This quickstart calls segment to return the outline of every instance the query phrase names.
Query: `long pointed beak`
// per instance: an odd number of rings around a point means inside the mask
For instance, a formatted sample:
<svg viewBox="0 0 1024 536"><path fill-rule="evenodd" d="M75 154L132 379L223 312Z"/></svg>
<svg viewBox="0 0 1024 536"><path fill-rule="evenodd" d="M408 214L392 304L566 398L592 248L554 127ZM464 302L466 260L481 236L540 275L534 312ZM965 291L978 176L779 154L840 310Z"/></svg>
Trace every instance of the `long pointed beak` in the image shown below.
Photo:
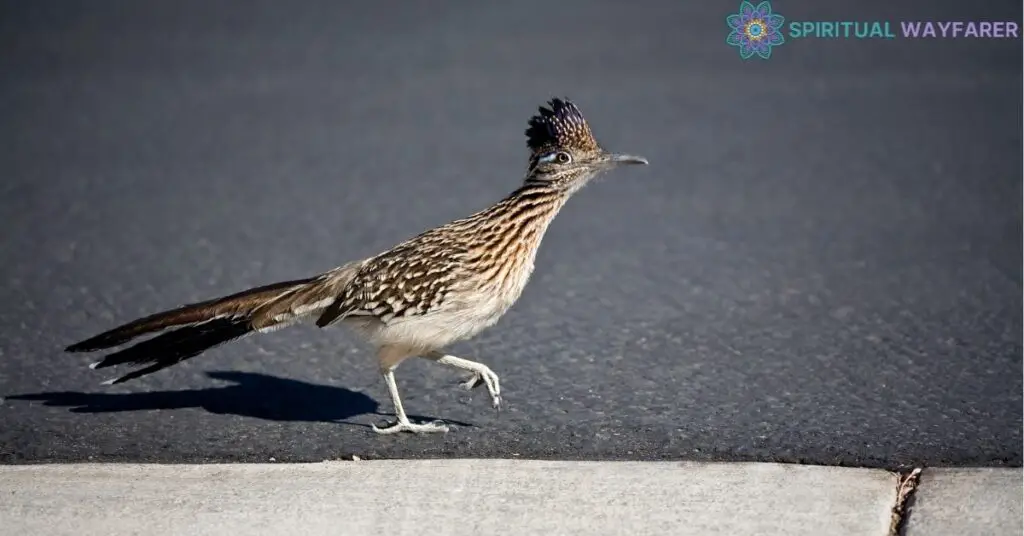
<svg viewBox="0 0 1024 536"><path fill-rule="evenodd" d="M609 158L610 162L615 165L629 165L631 164L648 165L648 160L645 158L640 156L624 154L612 154Z"/></svg>

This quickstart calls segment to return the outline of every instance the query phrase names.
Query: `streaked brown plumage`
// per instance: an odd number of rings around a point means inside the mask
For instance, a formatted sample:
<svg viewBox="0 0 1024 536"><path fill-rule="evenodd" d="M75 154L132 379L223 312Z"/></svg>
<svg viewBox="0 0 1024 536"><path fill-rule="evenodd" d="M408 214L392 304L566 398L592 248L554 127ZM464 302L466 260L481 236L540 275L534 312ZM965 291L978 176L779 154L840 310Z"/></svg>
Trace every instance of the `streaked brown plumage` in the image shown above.
<svg viewBox="0 0 1024 536"><path fill-rule="evenodd" d="M255 332L269 332L312 317L319 328L343 322L378 347L378 362L396 410L397 422L386 428L373 428L380 433L447 431L443 423L413 424L406 418L394 378L394 369L407 358L418 356L473 373L464 388L485 384L495 406L500 405L500 387L497 375L483 364L444 354L441 349L493 325L519 298L533 270L535 256L547 228L569 197L596 175L619 164L647 164L644 158L610 154L599 146L579 109L568 100L554 99L530 120L526 133L531 151L527 175L522 186L494 205L468 217L428 230L374 257L345 264L316 277L260 287L226 297L185 306L139 319L68 347L69 352L95 351L120 345L140 336L159 332L155 337L103 357L93 368L130 364L147 365L107 383L118 383L166 368L215 346Z"/></svg>

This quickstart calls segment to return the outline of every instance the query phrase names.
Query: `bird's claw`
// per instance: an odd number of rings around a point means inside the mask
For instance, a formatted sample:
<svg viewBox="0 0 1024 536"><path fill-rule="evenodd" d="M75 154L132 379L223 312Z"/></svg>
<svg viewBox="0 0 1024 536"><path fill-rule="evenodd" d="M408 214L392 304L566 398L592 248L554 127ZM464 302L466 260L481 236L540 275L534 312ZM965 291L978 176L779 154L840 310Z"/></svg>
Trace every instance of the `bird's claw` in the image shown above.
<svg viewBox="0 0 1024 536"><path fill-rule="evenodd" d="M468 379L460 384L463 389L471 390L482 384L486 386L492 399L492 406L496 409L500 409L501 404L500 387L500 382L498 376L488 368L483 368L476 372Z"/></svg>
<svg viewBox="0 0 1024 536"><path fill-rule="evenodd" d="M439 420L422 424L416 424L406 421L404 422L400 420L383 427L378 427L371 423L371 427L376 434L386 435L404 432L419 434L426 433L444 433L449 431L448 427L444 422Z"/></svg>

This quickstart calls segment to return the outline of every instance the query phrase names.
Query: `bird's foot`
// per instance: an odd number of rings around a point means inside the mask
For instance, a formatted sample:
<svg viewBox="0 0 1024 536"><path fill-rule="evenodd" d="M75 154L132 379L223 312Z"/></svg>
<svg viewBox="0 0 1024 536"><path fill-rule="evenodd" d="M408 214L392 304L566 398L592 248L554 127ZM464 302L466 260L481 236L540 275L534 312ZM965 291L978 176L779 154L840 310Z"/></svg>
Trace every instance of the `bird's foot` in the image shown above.
<svg viewBox="0 0 1024 536"><path fill-rule="evenodd" d="M492 399L492 405L495 409L500 408L501 402L499 377L488 367L484 366L478 370L467 380L461 383L461 387L467 390L471 390L481 384L485 384Z"/></svg>
<svg viewBox="0 0 1024 536"><path fill-rule="evenodd" d="M439 420L428 423L416 424L406 421L401 420L384 427L378 427L375 425L370 425L376 434L386 435L404 432L419 434L426 433L445 433L449 431L448 427L444 422Z"/></svg>

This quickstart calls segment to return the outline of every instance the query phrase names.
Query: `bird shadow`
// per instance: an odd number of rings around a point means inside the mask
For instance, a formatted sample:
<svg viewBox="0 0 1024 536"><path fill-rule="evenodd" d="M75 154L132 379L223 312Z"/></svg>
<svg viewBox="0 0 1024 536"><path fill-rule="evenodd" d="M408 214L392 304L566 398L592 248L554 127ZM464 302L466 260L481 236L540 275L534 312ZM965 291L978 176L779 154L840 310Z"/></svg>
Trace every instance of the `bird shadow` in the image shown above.
<svg viewBox="0 0 1024 536"><path fill-rule="evenodd" d="M15 395L6 397L7 400L41 401L45 406L68 407L71 413L102 413L199 408L214 414L234 415L274 421L338 423L366 427L370 425L345 421L354 417L370 414L393 417L392 413L379 413L379 403L366 394L341 387L322 385L257 373L226 371L207 372L212 379L230 382L229 385L188 390L129 393L91 393L67 391ZM409 415L412 421L430 421L434 418ZM471 426L466 423L446 421L461 426Z"/></svg>

